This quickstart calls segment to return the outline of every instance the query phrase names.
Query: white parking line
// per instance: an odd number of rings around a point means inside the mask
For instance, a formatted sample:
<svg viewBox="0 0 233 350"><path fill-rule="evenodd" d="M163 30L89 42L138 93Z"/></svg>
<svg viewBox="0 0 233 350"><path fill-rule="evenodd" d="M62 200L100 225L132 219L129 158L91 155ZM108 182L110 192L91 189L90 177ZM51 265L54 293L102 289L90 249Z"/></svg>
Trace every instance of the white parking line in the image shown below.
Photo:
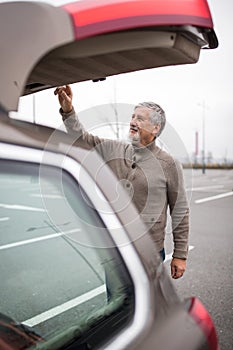
<svg viewBox="0 0 233 350"><path fill-rule="evenodd" d="M88 301L97 296L105 292L106 292L106 285L101 285L101 286L90 291L69 301L55 307L31 318L22 322L24 324L28 326L32 327L48 320L68 310Z"/></svg>
<svg viewBox="0 0 233 350"><path fill-rule="evenodd" d="M24 245L35 243L41 241L55 238L66 235L72 233L76 232L80 232L82 230L78 229L74 229L72 230L71 230L59 233L52 234L45 236L35 238L22 241L18 242L16 242L0 246L0 250L3 250L13 248Z"/></svg>
<svg viewBox="0 0 233 350"><path fill-rule="evenodd" d="M172 260L172 257L173 253L169 253L171 254L166 254L166 256L164 262L166 262ZM195 247L193 246L189 246L189 251L193 250Z"/></svg>
<svg viewBox="0 0 233 350"><path fill-rule="evenodd" d="M9 219L9 217L2 217L1 219L0 217L0 222L3 221L8 221Z"/></svg>
<svg viewBox="0 0 233 350"><path fill-rule="evenodd" d="M219 189L224 187L224 185L213 185L209 186L199 187L187 188L186 191L204 191L214 189L218 189L219 187Z"/></svg>
<svg viewBox="0 0 233 350"><path fill-rule="evenodd" d="M196 204L204 203L205 202L214 200L219 199L226 197L231 196L233 195L233 191L225 193L224 193L217 195L209 197L208 197L201 199L195 201Z"/></svg>
<svg viewBox="0 0 233 350"><path fill-rule="evenodd" d="M55 195L49 194L51 195L39 194L30 194L30 197L44 198L53 199L63 199L66 197L59 195Z"/></svg>
<svg viewBox="0 0 233 350"><path fill-rule="evenodd" d="M12 205L8 204L0 203L0 207L8 209L17 210L23 210L34 211L45 212L45 209L39 208L31 207L20 205Z"/></svg>

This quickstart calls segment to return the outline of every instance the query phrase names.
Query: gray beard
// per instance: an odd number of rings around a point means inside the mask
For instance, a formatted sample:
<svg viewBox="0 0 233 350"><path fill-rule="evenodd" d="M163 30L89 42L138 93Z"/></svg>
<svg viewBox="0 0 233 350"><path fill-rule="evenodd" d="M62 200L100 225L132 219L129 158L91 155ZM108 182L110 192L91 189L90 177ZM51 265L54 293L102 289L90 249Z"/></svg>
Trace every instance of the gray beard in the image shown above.
<svg viewBox="0 0 233 350"><path fill-rule="evenodd" d="M140 138L139 133L135 133L137 134L131 135L129 133L129 140L133 146L140 147Z"/></svg>

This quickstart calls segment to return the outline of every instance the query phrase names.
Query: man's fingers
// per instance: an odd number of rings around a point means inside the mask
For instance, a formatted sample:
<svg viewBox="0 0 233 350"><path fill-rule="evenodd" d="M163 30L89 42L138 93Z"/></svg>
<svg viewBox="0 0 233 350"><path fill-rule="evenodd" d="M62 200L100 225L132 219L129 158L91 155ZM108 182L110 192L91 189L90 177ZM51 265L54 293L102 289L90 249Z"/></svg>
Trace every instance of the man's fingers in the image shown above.
<svg viewBox="0 0 233 350"><path fill-rule="evenodd" d="M177 258L173 258L171 262L171 274L172 278L177 279L183 276L184 273L186 269L186 260L181 259Z"/></svg>
<svg viewBox="0 0 233 350"><path fill-rule="evenodd" d="M183 272L181 271L176 271L174 275L175 276L171 276L175 279L177 279L183 276Z"/></svg>
<svg viewBox="0 0 233 350"><path fill-rule="evenodd" d="M72 90L70 86L71 85L66 85L65 87L65 91L67 94L68 95L72 95Z"/></svg>
<svg viewBox="0 0 233 350"><path fill-rule="evenodd" d="M183 276L183 275L185 271L184 269L180 268L179 267L175 265L171 265L171 274L172 278L177 279Z"/></svg>
<svg viewBox="0 0 233 350"><path fill-rule="evenodd" d="M61 86L56 88L54 92L55 96L56 95L60 94L59 95L66 93L67 95L71 95L72 94L72 90L71 90L70 86L66 85L67 86Z"/></svg>
<svg viewBox="0 0 233 350"><path fill-rule="evenodd" d="M176 267L173 265L171 265L171 274L172 278L175 278L176 272Z"/></svg>
<svg viewBox="0 0 233 350"><path fill-rule="evenodd" d="M184 272L184 270L180 269L179 270L176 266L174 276L171 276L176 279L177 279L183 276Z"/></svg>
<svg viewBox="0 0 233 350"><path fill-rule="evenodd" d="M57 87L54 92L55 95L61 94L62 90L63 91L65 90L61 87Z"/></svg>

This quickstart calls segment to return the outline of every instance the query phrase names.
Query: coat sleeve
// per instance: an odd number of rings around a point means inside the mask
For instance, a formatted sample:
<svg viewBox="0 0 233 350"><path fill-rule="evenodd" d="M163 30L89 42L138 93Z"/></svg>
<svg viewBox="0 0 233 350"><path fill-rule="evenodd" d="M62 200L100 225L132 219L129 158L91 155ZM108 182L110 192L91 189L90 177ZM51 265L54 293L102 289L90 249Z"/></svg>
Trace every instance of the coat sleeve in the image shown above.
<svg viewBox="0 0 233 350"><path fill-rule="evenodd" d="M106 163L113 158L116 152L119 145L119 142L116 140L101 138L86 131L74 110L74 109L69 113L65 113L60 109L60 113L61 115L68 134L70 135L72 144L85 149L95 151L100 154L100 155Z"/></svg>
<svg viewBox="0 0 233 350"><path fill-rule="evenodd" d="M78 116L77 115L74 110L74 109L69 113L64 113L61 108L59 111L62 117L62 119L68 134L72 137L73 141L74 142L79 146L86 149L91 149L95 147L105 141L105 140L91 134L87 132L79 120Z"/></svg>
<svg viewBox="0 0 233 350"><path fill-rule="evenodd" d="M184 184L183 172L181 164L177 160L173 160L169 165L167 176L167 187L168 203L171 217L172 221L172 231L173 235L174 247L173 257L176 258L186 259L188 254L189 225L189 207Z"/></svg>

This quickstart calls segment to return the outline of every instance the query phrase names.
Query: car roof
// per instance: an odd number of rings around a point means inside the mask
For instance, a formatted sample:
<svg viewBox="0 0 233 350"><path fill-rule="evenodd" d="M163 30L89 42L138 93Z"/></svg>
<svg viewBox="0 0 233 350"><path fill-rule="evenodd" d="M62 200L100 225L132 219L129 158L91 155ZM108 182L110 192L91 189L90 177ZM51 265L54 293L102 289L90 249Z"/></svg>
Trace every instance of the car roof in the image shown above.
<svg viewBox="0 0 233 350"><path fill-rule="evenodd" d="M206 0L182 0L178 1L170 0L86 0L73 2L59 7L40 2L13 2L0 4L0 31L8 35L2 35L0 40L1 48L0 66L1 74L1 84L0 105L7 111L17 110L19 97L56 86L88 80L98 80L112 75L170 65L197 63L201 48L214 48L219 45L213 27L212 17Z"/></svg>

